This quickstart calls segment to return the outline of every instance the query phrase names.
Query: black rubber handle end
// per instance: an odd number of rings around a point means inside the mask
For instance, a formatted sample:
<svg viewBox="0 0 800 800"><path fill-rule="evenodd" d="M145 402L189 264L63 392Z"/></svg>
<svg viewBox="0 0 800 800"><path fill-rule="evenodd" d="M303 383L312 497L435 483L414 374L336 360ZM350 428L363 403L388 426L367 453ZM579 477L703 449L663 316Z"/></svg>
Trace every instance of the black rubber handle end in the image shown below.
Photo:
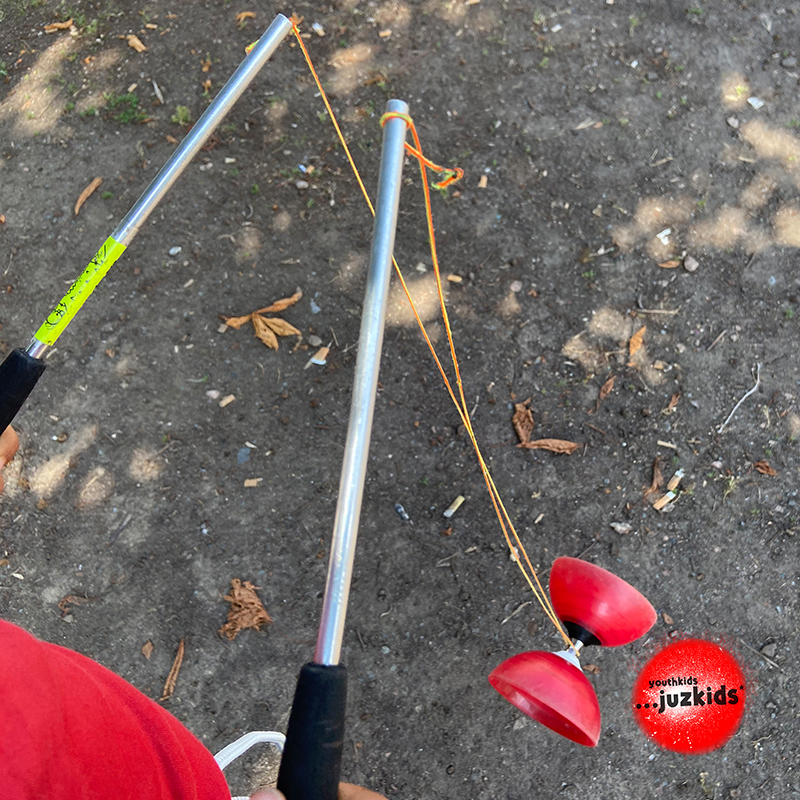
<svg viewBox="0 0 800 800"><path fill-rule="evenodd" d="M0 366L0 434L4 431L11 423L19 411L45 369L46 365L43 360L34 358L21 349L14 349Z"/></svg>
<svg viewBox="0 0 800 800"><path fill-rule="evenodd" d="M287 731L287 736L279 772L277 787L290 800L336 800L341 769L347 689L347 671L344 665L327 666L310 663L302 667L298 680Z"/></svg>

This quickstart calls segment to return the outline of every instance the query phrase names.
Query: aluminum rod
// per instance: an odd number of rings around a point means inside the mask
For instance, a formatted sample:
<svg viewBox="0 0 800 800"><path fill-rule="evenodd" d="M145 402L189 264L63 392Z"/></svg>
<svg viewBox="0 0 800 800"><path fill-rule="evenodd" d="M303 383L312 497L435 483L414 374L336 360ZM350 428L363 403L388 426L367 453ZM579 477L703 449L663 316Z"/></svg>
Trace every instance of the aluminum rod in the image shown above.
<svg viewBox="0 0 800 800"><path fill-rule="evenodd" d="M407 125L404 119L395 117L386 121L384 130L372 246L360 332L349 421L322 613L314 660L317 664L334 665L339 664L368 457L380 361L399 202ZM408 114L408 105L399 99L387 102L386 112Z"/></svg>
<svg viewBox="0 0 800 800"><path fill-rule="evenodd" d="M121 244L128 246L150 214L202 146L208 137L219 124L269 58L292 29L292 22L280 13L258 41L254 48L242 62L175 151L156 177L114 231L111 236Z"/></svg>
<svg viewBox="0 0 800 800"><path fill-rule="evenodd" d="M111 236L48 319L26 348L26 353L35 358L42 358L89 296L113 263L131 242L149 216L211 134L284 39L292 31L292 22L279 13L252 49L128 213L114 230ZM113 257L109 257L107 247L112 244Z"/></svg>

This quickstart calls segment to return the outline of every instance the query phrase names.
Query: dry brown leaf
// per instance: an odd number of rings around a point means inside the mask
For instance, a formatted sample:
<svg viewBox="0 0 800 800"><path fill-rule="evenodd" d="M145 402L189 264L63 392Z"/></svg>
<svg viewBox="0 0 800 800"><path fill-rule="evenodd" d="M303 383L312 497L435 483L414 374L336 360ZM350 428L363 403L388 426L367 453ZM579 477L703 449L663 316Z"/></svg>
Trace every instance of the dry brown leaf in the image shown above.
<svg viewBox="0 0 800 800"><path fill-rule="evenodd" d="M154 645L149 638L144 644L141 649L142 653L147 660L149 660L151 656L154 649Z"/></svg>
<svg viewBox="0 0 800 800"><path fill-rule="evenodd" d="M662 618L665 624L669 626L672 626L674 622L673 618L668 614L666 612L662 612Z"/></svg>
<svg viewBox="0 0 800 800"><path fill-rule="evenodd" d="M646 326L644 326L631 336L629 343L629 353L631 358L640 349L643 343L644 335L646 330Z"/></svg>
<svg viewBox="0 0 800 800"><path fill-rule="evenodd" d="M241 23L245 20L249 18L255 18L256 14L251 11L244 11L236 14L236 19L237 23Z"/></svg>
<svg viewBox="0 0 800 800"><path fill-rule="evenodd" d="M211 59L207 59L202 62L202 72L207 73L210 69L212 65Z"/></svg>
<svg viewBox="0 0 800 800"><path fill-rule="evenodd" d="M57 606L61 612L61 618L72 612L72 606L78 606L88 602L96 601L95 597L75 595L67 595L58 602Z"/></svg>
<svg viewBox="0 0 800 800"><path fill-rule="evenodd" d="M220 317L225 323L228 326L235 329L238 329L252 320L253 314L246 315L237 317L220 315Z"/></svg>
<svg viewBox="0 0 800 800"><path fill-rule="evenodd" d="M517 447L528 449L544 449L559 454L571 454L580 447L580 444L571 441L558 439L541 439L518 444Z"/></svg>
<svg viewBox="0 0 800 800"><path fill-rule="evenodd" d="M673 394L670 400L666 409L667 413L671 413L677 405L682 395L682 391L678 391Z"/></svg>
<svg viewBox="0 0 800 800"><path fill-rule="evenodd" d="M255 336L267 346L274 350L278 350L278 341L277 337L266 321L264 317L256 314L252 318L255 331Z"/></svg>
<svg viewBox="0 0 800 800"><path fill-rule="evenodd" d="M535 424L533 419L532 412L529 406L530 402L530 398L522 403L515 404L515 412L512 418L512 423L515 430L521 443L526 444L530 441L530 436Z"/></svg>
<svg viewBox="0 0 800 800"><path fill-rule="evenodd" d="M183 660L185 647L183 638L179 643L177 653L165 683L162 695L159 701L162 702L168 699L173 695L178 676Z"/></svg>
<svg viewBox="0 0 800 800"><path fill-rule="evenodd" d="M265 610L261 601L256 593L257 588L251 582L233 578L231 582L231 592L223 598L231 604L228 613L227 622L218 632L232 641L243 629L252 628L259 630L263 624L272 624L272 619Z"/></svg>
<svg viewBox="0 0 800 800"><path fill-rule="evenodd" d="M774 477L778 475L777 471L773 468L771 466L767 461L763 459L754 463L755 469L760 473L772 477Z"/></svg>
<svg viewBox="0 0 800 800"><path fill-rule="evenodd" d="M644 494L644 500L649 501L650 497L659 493L663 483L663 476L660 467L660 458L656 457L653 463L653 474L651 484Z"/></svg>
<svg viewBox="0 0 800 800"><path fill-rule="evenodd" d="M301 332L296 328L281 318L271 317L269 318L263 317L264 322L271 328L273 332L279 336L288 336L295 335L300 336Z"/></svg>
<svg viewBox="0 0 800 800"><path fill-rule="evenodd" d="M279 300L267 307L260 309L254 313L258 314L275 313L279 313L299 301L303 295L302 291L299 290L290 297Z"/></svg>
<svg viewBox="0 0 800 800"><path fill-rule="evenodd" d="M586 664L581 666L585 673L586 672L592 674L598 674L601 672L601 668L599 666L592 664Z"/></svg>
<svg viewBox="0 0 800 800"><path fill-rule="evenodd" d="M68 20L63 22L57 22L48 24L44 26L44 31L47 33L54 33L60 30L64 30L68 29L72 26L73 22L72 17Z"/></svg>
<svg viewBox="0 0 800 800"><path fill-rule="evenodd" d="M603 385L600 390L599 395L599 401L603 400L610 394L613 389L615 380L615 376L611 376Z"/></svg>
<svg viewBox="0 0 800 800"><path fill-rule="evenodd" d="M128 45L132 48L138 53L141 53L147 50L147 48L136 35L131 34L126 37Z"/></svg>
<svg viewBox="0 0 800 800"><path fill-rule="evenodd" d="M682 263L678 260L673 259L668 261L664 262L658 264L659 267L667 269L673 269L678 267Z"/></svg>
<svg viewBox="0 0 800 800"><path fill-rule="evenodd" d="M86 201L101 184L103 179L100 177L96 177L91 182L82 192L76 202L74 209L74 215L77 216L81 208Z"/></svg>

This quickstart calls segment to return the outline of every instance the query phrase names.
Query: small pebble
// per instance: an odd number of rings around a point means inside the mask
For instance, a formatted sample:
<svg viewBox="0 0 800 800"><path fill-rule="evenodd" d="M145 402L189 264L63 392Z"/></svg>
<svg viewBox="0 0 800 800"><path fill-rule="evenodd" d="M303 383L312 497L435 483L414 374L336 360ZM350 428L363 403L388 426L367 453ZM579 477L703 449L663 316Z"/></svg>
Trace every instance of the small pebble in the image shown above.
<svg viewBox="0 0 800 800"><path fill-rule="evenodd" d="M633 529L631 524L626 522L611 522L610 527L620 534L623 535L630 533Z"/></svg>
<svg viewBox="0 0 800 800"><path fill-rule="evenodd" d="M176 246L169 249L169 255L171 256L175 256L181 253L182 248L180 246Z"/></svg>
<svg viewBox="0 0 800 800"><path fill-rule="evenodd" d="M322 345L322 340L319 336L315 335L310 335L308 338L308 343L314 347L318 347Z"/></svg>
<svg viewBox="0 0 800 800"><path fill-rule="evenodd" d="M699 263L697 259L690 255L688 255L684 260L683 265L686 271L692 273L696 271L699 267Z"/></svg>
<svg viewBox="0 0 800 800"><path fill-rule="evenodd" d="M510 285L511 292L518 293L522 290L523 286L521 281L515 280Z"/></svg>
<svg viewBox="0 0 800 800"><path fill-rule="evenodd" d="M312 298L310 301L310 307L312 314L316 314L320 313L321 309L321 308Z"/></svg>
<svg viewBox="0 0 800 800"><path fill-rule="evenodd" d="M309 183L306 181L301 180L296 182L296 188L299 190L305 190L309 188Z"/></svg>
<svg viewBox="0 0 800 800"><path fill-rule="evenodd" d="M768 658L774 658L776 654L777 648L776 643L770 643L765 645L761 648L761 652Z"/></svg>
<svg viewBox="0 0 800 800"><path fill-rule="evenodd" d="M313 30L318 36L323 37L325 36L325 32L323 27L319 22L315 22L311 25Z"/></svg>
<svg viewBox="0 0 800 800"><path fill-rule="evenodd" d="M395 506L395 510L400 518L404 521L410 521L410 517L401 504L397 503Z"/></svg>
<svg viewBox="0 0 800 800"><path fill-rule="evenodd" d="M787 56L780 61L781 65L786 68L793 68L797 66L798 60L795 56Z"/></svg>
<svg viewBox="0 0 800 800"><path fill-rule="evenodd" d="M736 116L729 116L726 121L729 126L735 130L739 129L740 122Z"/></svg>
<svg viewBox="0 0 800 800"><path fill-rule="evenodd" d="M761 109L765 105L765 101L757 97L753 96L748 98L747 102L752 107L757 110Z"/></svg>

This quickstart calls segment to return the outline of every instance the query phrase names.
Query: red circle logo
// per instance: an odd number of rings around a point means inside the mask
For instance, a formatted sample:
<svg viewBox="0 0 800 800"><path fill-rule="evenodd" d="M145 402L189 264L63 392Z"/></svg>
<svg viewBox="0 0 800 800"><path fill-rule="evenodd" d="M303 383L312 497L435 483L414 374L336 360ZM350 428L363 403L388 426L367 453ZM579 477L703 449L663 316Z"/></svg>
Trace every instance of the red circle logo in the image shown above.
<svg viewBox="0 0 800 800"><path fill-rule="evenodd" d="M732 737L739 727L744 711L746 691L744 673L736 660L723 646L704 640L688 639L670 644L650 659L641 672L634 686L632 701L633 714L644 733L662 747L682 754L701 754L720 748Z"/></svg>

